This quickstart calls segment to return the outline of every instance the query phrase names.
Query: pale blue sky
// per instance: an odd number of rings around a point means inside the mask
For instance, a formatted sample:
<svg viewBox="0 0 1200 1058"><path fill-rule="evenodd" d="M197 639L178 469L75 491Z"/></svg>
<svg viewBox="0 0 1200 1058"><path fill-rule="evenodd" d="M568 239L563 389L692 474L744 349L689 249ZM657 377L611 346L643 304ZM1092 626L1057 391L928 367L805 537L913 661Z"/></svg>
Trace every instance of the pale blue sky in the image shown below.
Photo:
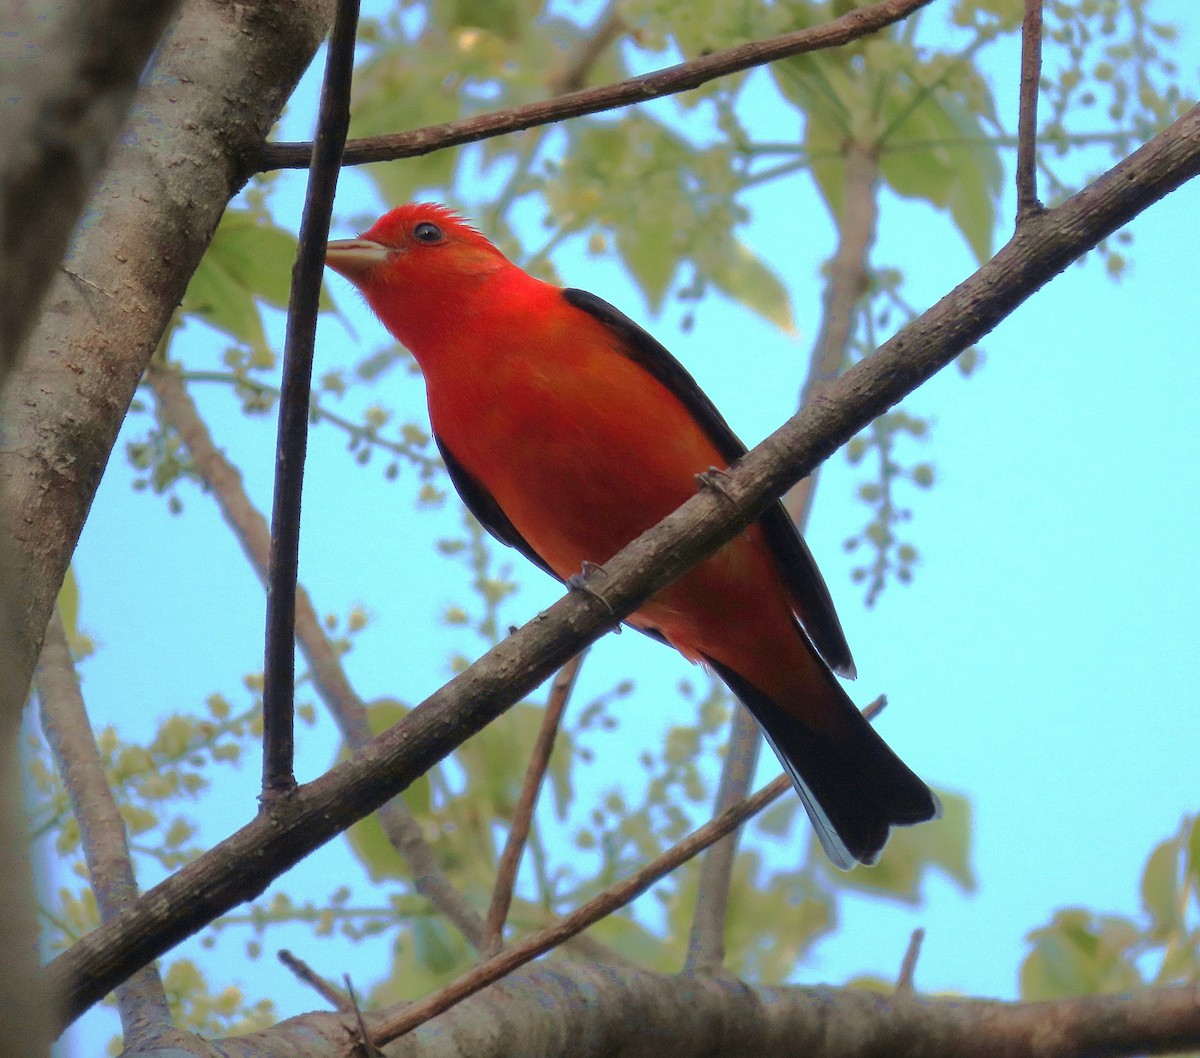
<svg viewBox="0 0 1200 1058"><path fill-rule="evenodd" d="M1069 269L984 341L985 366L967 381L951 368L917 392L908 406L936 420L930 441L910 451L937 464L936 488L907 498L915 516L908 529L923 554L912 586L890 586L874 609L865 609L840 544L867 516L852 494L859 474L839 453L825 466L808 538L832 588L862 675L851 691L863 702L886 690L892 704L878 725L891 744L929 782L968 795L976 815L974 862L981 887L970 897L936 877L916 910L848 898L842 927L797 971L796 980L837 982L862 971L894 976L912 927L928 929L916 983L924 989L1013 997L1026 933L1066 905L1136 915L1140 870L1150 849L1200 806L1195 757L1200 618L1200 439L1200 352L1195 324L1197 184L1176 193L1135 222L1131 272L1118 284L1106 279L1099 259ZM173 709L195 710L214 689L236 697L243 673L261 667L262 592L209 498L185 487L186 516L170 518L162 500L129 490L130 471L119 454L104 481L76 555L85 625L102 647L82 668L94 718L136 736ZM464 578L453 566L427 562L429 538L446 527L445 515L412 512L408 472L386 484L379 468L355 469L340 434L324 425L313 432L305 497L301 578L324 613L367 602L375 618L347 663L360 694L418 700L445 680L447 651L474 649L468 636L438 623L443 605L462 596ZM831 248L832 228L805 176L754 193L744 239L789 280L800 334L791 339L716 297L702 306L695 329L682 334L677 304L654 319L620 269L567 246L554 258L566 282L596 291L643 322L686 364L747 443L757 441L790 414L819 315L818 267ZM689 667L641 636L608 637L585 667L579 702L632 671L642 687L604 761L581 779L582 790L620 782L629 744L685 717L655 709ZM941 215L885 197L876 260L905 270L909 301L925 306L973 270L972 257ZM246 422L224 389L195 389L217 439L237 459L260 510L269 510L274 422ZM318 337L318 369L354 362L387 339L339 279L330 284L355 333L328 319ZM216 840L254 814L258 762L252 761L204 810L205 837ZM334 878L357 876L336 842L284 879L282 889L320 902ZM254 992L279 997L284 1015L315 1005L269 958L228 970ZM352 950L340 943L327 951L304 929L268 935L268 950L289 946L337 977ZM336 743L330 724L301 730L300 778L311 778L327 765ZM550 580L530 569L507 615L524 620L559 594ZM1195 84L1197 22L1189 0L1171 0L1161 13L1191 23L1182 53L1186 84ZM384 399L407 414L420 415L420 381L391 374ZM343 180L339 215L375 210L368 183L357 174ZM276 198L284 223L298 223L301 180L292 175ZM362 987L386 964L384 951L353 955ZM197 333L193 367L216 363L222 344ZM296 107L282 136L306 136L312 111ZM779 139L796 136L790 114L779 113ZM240 959L241 942L229 939L217 951ZM776 773L776 762L764 756L762 781ZM1007 107L1015 78L996 91ZM117 450L143 429L132 423Z"/></svg>

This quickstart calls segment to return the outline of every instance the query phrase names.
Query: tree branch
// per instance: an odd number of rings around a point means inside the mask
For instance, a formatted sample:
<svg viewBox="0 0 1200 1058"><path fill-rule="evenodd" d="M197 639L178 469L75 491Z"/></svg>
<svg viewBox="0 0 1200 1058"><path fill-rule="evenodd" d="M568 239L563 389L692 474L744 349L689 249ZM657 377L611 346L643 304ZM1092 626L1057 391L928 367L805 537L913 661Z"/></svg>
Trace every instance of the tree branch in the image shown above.
<svg viewBox="0 0 1200 1058"><path fill-rule="evenodd" d="M1027 1004L975 999L890 996L830 987L764 987L721 978L683 978L632 968L618 969L581 964L537 964L496 983L387 1049L392 1058L510 1058L560 1058L566 1047L573 1058L610 1058L615 1055L691 1058L698 1053L719 1058L761 1058L765 1055L819 1055L824 1058L1090 1058L1172 1053L1200 1047L1200 986L1178 986L1125 995L1090 996ZM295 1054L299 1044L313 1057L343 1054L345 1026L336 1014L323 1013L294 1018L260 1034L221 1041L226 1058L284 1058Z"/></svg>
<svg viewBox="0 0 1200 1058"><path fill-rule="evenodd" d="M497 876L487 916L481 954L486 957L494 955L503 944L503 928L510 907L521 857L527 840L539 792L546 773L563 712L573 688L586 651L571 659L557 674L551 687L539 734L531 751L530 760L497 870Z"/></svg>
<svg viewBox="0 0 1200 1058"><path fill-rule="evenodd" d="M1038 199L1036 172L1037 112L1042 54L1042 0L1025 0L1025 6L1022 37L1016 176L1018 204L1017 209L1018 224L1027 216L1041 211L1043 207Z"/></svg>
<svg viewBox="0 0 1200 1058"><path fill-rule="evenodd" d="M136 901L138 894L124 820L114 800L90 723L58 609L51 615L35 675L42 726L76 818L90 882L102 922L110 921ZM115 990L126 1048L132 1050L154 1043L174 1027L161 978L155 965L149 963Z"/></svg>
<svg viewBox="0 0 1200 1058"><path fill-rule="evenodd" d="M409 1032L514 970L556 947L632 901L652 885L773 802L790 789L790 777L781 774L756 794L732 806L627 878L614 884L557 922L480 963L456 980L426 998L406 1005L401 1011L373 1026L373 1042L381 1046Z"/></svg>
<svg viewBox="0 0 1200 1058"><path fill-rule="evenodd" d="M162 420L177 431L191 455L196 470L209 489L260 581L266 586L269 544L268 524L244 490L240 474L216 446L177 372L156 363L148 372L146 378L155 395ZM369 743L373 736L366 706L349 681L337 651L328 639L316 610L302 585L296 586L295 635L308 664L315 689L330 712L348 746L357 749ZM418 823L401 798L396 797L379 806L378 817L386 837L409 865L415 889L428 900L478 949L485 928L481 917L444 874Z"/></svg>
<svg viewBox="0 0 1200 1058"><path fill-rule="evenodd" d="M294 790L294 665L295 619L302 486L310 411L311 379L320 289L334 196L350 117L349 106L360 0L339 0L331 34L320 100L317 131L290 293L276 447L276 466L267 597L263 707L262 807L269 811L273 800Z"/></svg>
<svg viewBox="0 0 1200 1058"><path fill-rule="evenodd" d="M867 424L979 340L1051 278L1095 244L1200 171L1200 105L1082 191L1027 225L985 265L831 386L827 398L804 409L744 457L724 479L722 495L704 489L605 564L603 604L584 591L573 591L506 639L366 747L298 791L281 812L255 820L141 897L136 908L86 937L49 965L50 979L64 997L63 1015L71 1020L131 972L232 907L261 893L273 878L408 785L641 603L754 520L766 505Z"/></svg>
<svg viewBox="0 0 1200 1058"><path fill-rule="evenodd" d="M141 73L179 3L175 0L99 0L89 3L46 5L27 3L6 6L0 45L0 97L6 101L0 134L0 385L15 363L20 348L36 322L42 300L67 247L67 243L126 116Z"/></svg>
<svg viewBox="0 0 1200 1058"><path fill-rule="evenodd" d="M416 156L451 147L683 92L715 79L787 57L844 45L895 23L931 1L927 0L885 0L879 3L854 10L825 24L765 40L741 45L617 83L576 92L491 113L393 135L349 141L342 162L352 165ZM259 169L302 168L309 165L313 146L307 143L276 143L264 145Z"/></svg>

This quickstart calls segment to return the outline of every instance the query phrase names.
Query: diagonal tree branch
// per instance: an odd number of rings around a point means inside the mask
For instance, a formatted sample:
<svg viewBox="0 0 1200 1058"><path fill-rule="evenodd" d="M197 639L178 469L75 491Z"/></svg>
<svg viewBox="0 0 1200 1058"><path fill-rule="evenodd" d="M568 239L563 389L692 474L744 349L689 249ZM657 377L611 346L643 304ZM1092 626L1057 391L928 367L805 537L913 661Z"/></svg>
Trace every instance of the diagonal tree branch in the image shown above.
<svg viewBox="0 0 1200 1058"><path fill-rule="evenodd" d="M721 495L705 489L606 563L601 603L589 592L572 592L507 638L372 743L296 793L278 814L261 816L144 895L133 910L90 934L49 965L50 980L64 998L64 1017L72 1019L136 969L229 908L260 893L274 877L402 789L649 597L751 522L765 506L862 428L980 339L1073 260L1200 171L1200 105L1082 191L1024 226L990 261L830 387L827 398L804 409L743 458L726 477Z"/></svg>
<svg viewBox="0 0 1200 1058"><path fill-rule="evenodd" d="M539 734L531 751L529 763L507 838L497 869L497 876L486 920L485 932L481 952L485 957L494 955L503 944L503 929L510 907L521 857L527 841L538 796L547 770L562 716L584 658L585 652L571 659L557 674L551 686Z"/></svg>
<svg viewBox="0 0 1200 1058"><path fill-rule="evenodd" d="M0 97L5 100L4 121L0 126L0 384L15 362L20 348L36 322L41 301L66 250L67 243L127 113L142 70L179 5L179 0L99 0L89 3L4 5L4 31L0 38Z"/></svg>
<svg viewBox="0 0 1200 1058"><path fill-rule="evenodd" d="M931 0L887 0L853 10L825 24L765 40L743 44L664 69L615 83L491 113L393 135L349 141L342 161L350 165L412 157L475 141L647 101L693 89L712 80L794 55L845 45L903 19ZM313 146L307 143L273 143L264 146L259 169L302 168L309 165Z"/></svg>
<svg viewBox="0 0 1200 1058"><path fill-rule="evenodd" d="M267 582L269 535L267 522L246 493L239 473L218 449L176 370L156 362L147 374L162 419L179 433L193 460L195 468L211 492L262 584ZM295 608L295 636L308 664L314 686L330 712L348 746L357 749L369 743L373 736L366 706L353 687L304 587L297 585ZM473 947L479 948L484 926L482 918L444 874L416 819L398 796L381 805L377 813L386 837L410 866L414 887L453 923Z"/></svg>
<svg viewBox="0 0 1200 1058"><path fill-rule="evenodd" d="M124 820L114 800L87 713L60 613L57 608L50 619L35 675L41 723L78 824L90 883L102 921L110 921L135 902L138 894ZM148 964L115 990L126 1048L133 1049L153 1043L174 1027L161 977L155 965Z"/></svg>
<svg viewBox="0 0 1200 1058"><path fill-rule="evenodd" d="M756 794L732 806L627 878L614 884L557 922L488 958L440 990L406 1007L373 1027L373 1042L381 1046L409 1032L514 970L556 947L627 904L685 862L775 801L790 788L789 776L780 775Z"/></svg>

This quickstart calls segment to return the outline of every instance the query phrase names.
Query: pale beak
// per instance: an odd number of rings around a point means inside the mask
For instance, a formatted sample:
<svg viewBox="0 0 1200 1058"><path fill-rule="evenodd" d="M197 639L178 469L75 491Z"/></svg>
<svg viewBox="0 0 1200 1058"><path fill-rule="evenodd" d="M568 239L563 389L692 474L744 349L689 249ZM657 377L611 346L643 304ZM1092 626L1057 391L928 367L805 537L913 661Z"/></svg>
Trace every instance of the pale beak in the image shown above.
<svg viewBox="0 0 1200 1058"><path fill-rule="evenodd" d="M377 267L388 259L389 251L385 246L368 239L333 240L327 244L325 264L353 282L357 282L363 279Z"/></svg>

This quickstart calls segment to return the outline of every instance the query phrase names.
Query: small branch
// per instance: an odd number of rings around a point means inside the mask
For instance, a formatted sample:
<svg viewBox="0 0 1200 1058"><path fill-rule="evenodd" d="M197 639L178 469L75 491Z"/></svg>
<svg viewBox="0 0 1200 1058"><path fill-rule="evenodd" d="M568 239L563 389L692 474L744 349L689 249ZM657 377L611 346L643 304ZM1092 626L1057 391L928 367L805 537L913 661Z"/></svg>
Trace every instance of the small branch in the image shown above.
<svg viewBox="0 0 1200 1058"><path fill-rule="evenodd" d="M613 885L553 925L529 937L482 963L434 994L407 1006L399 1013L381 1022L376 1028L373 1039L381 1046L407 1033L498 979L557 946L630 902L660 879L766 807L790 788L790 778L780 775L752 797L742 801L694 832L628 878Z"/></svg>
<svg viewBox="0 0 1200 1058"><path fill-rule="evenodd" d="M337 1010L344 1013L348 1012L353 1008L350 999L300 959L284 948L277 953L278 960L299 979L315 990L323 999Z"/></svg>
<svg viewBox="0 0 1200 1058"><path fill-rule="evenodd" d="M326 70L321 93L317 132L290 297L279 415L267 609L263 706L263 805L295 788L293 765L295 607L300 525L300 509L310 404L312 366L320 288L334 195L349 121L349 104L359 0L339 0L330 37Z"/></svg>
<svg viewBox="0 0 1200 1058"><path fill-rule="evenodd" d="M1017 211L1017 224L1029 216L1043 211L1037 192L1036 168L1037 111L1042 55L1042 0L1026 0L1022 37L1016 177L1018 202Z"/></svg>
<svg viewBox="0 0 1200 1058"><path fill-rule="evenodd" d="M913 929L900 969L895 990L897 995L911 995L915 994L914 980L916 967L925 933L923 928Z"/></svg>
<svg viewBox="0 0 1200 1058"><path fill-rule="evenodd" d="M528 837L535 805L548 766L563 712L573 688L586 651L573 657L557 674L551 687L540 730L533 749L506 842L497 869L497 876L487 916L480 953L483 958L489 958L502 948L503 928L510 907L521 857Z"/></svg>
<svg viewBox="0 0 1200 1058"><path fill-rule="evenodd" d="M115 802L93 734L58 608L49 621L35 675L41 724L75 814L90 882L102 922L110 922L136 902L138 892L123 818ZM161 979L153 962L139 970L115 990L126 1049L131 1051L149 1045L174 1026Z"/></svg>
<svg viewBox="0 0 1200 1058"><path fill-rule="evenodd" d="M342 164L352 165L417 156L476 141L667 96L695 88L714 79L791 56L844 45L891 25L927 4L931 0L886 0L868 7L856 9L828 23L762 41L743 44L664 69L616 83L440 125L429 126L400 134L355 140L348 143ZM260 169L303 168L309 166L313 147L307 143L277 143L264 145Z"/></svg>
<svg viewBox="0 0 1200 1058"><path fill-rule="evenodd" d="M583 39L568 57L561 71L550 80L550 88L553 95L557 96L582 90L594 65L608 48L624 33L627 27L615 3L610 3L606 11L597 21L589 35Z"/></svg>
<svg viewBox="0 0 1200 1058"><path fill-rule="evenodd" d="M702 860L684 973L690 975L719 973L723 967L725 955L725 929L733 867L740 831L735 830L708 849ZM735 697L729 737L713 811L714 818L744 798L753 779L760 753L762 738L757 722L746 708Z"/></svg>
<svg viewBox="0 0 1200 1058"><path fill-rule="evenodd" d="M877 188L878 158L873 150L851 142L843 153L845 205L838 232L838 245L829 265L828 279L824 293L821 326L814 344L808 372L800 394L801 407L821 398L842 371L856 316L856 309L869 286L869 253L875 237L878 214ZM783 499L794 522L803 531L810 513L819 469L797 484Z"/></svg>
<svg viewBox="0 0 1200 1058"><path fill-rule="evenodd" d="M140 897L137 906L81 940L47 966L48 980L60 995L59 1024L78 1016L132 972L237 904L257 896L279 874L406 787L651 596L748 526L772 501L873 420L972 346L1074 260L1200 171L1200 106L1195 107L1096 181L1022 230L984 265L832 385L826 399L806 407L749 452L724 476L722 496L704 489L605 563L604 605L574 590L497 645L370 744L296 792L273 817L260 816Z"/></svg>
<svg viewBox="0 0 1200 1058"><path fill-rule="evenodd" d="M266 520L253 505L242 484L241 475L218 449L177 372L169 367L154 364L145 377L156 397L160 416L177 431L191 455L196 471L206 484L261 582L265 585L270 538ZM357 750L373 739L366 706L349 681L338 653L328 638L318 614L303 586L296 586L295 636L307 661L315 688L330 712L347 744ZM398 796L380 806L377 814L387 839L409 865L415 889L426 898L477 948L483 935L483 920L444 874L416 819Z"/></svg>

